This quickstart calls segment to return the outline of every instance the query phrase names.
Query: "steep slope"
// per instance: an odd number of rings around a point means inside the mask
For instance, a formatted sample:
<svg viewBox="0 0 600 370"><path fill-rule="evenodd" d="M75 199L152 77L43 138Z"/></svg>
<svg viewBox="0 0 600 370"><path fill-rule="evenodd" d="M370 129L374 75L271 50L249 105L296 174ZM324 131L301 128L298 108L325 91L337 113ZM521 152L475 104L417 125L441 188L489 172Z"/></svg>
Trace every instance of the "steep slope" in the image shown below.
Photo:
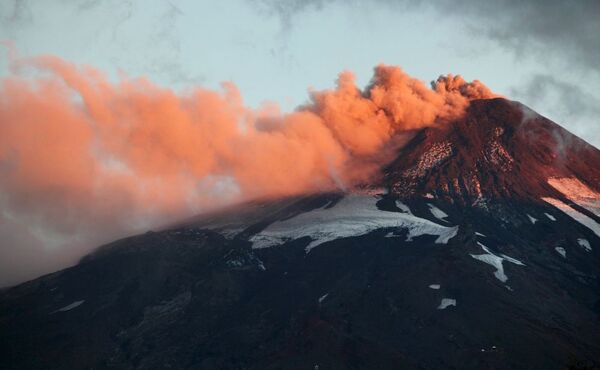
<svg viewBox="0 0 600 370"><path fill-rule="evenodd" d="M356 369L564 369L577 363L597 364L600 354L600 288L599 151L554 124L514 102L498 99L475 101L462 121L421 131L385 170L386 191L318 194L271 201L253 202L199 217L167 229L124 239L100 248L76 266L1 292L0 300L0 368L73 368L326 369L333 368Z"/></svg>
<svg viewBox="0 0 600 370"><path fill-rule="evenodd" d="M464 119L450 124L424 130L400 153L397 160L388 167L387 180L393 192L401 196L429 193L448 200L472 204L497 199L515 199L535 202L542 197L561 197L560 192L548 183L549 178L575 178L596 192L600 192L600 151L556 124L530 110L521 104L499 98L488 100L473 101Z"/></svg>

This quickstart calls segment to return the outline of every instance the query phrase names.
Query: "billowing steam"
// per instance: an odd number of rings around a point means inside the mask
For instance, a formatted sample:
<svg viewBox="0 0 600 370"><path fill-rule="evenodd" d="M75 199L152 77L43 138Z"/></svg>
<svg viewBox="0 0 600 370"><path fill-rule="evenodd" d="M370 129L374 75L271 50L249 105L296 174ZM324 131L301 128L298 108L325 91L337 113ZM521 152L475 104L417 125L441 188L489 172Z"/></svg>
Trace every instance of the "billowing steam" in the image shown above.
<svg viewBox="0 0 600 370"><path fill-rule="evenodd" d="M492 93L478 81L467 83L459 76L440 77L430 88L393 66L377 65L371 84L363 91L356 86L351 72L340 73L336 89L310 93L310 102L291 113L282 114L273 106L254 110L245 107L239 92L233 84L224 84L221 92L200 88L182 94L156 85L146 79L124 79L114 84L93 68L76 66L53 56L14 61L15 74L1 82L0 94L0 231L11 234L17 224L27 243L35 246L84 245L87 251L96 243L123 233L150 227L226 203L256 197L282 196L301 192L348 188L372 176L393 147L401 143L407 131L446 122L461 115L472 99L492 97ZM1 259L12 265L24 262L5 258L15 249L31 247L2 243ZM8 278L0 275L0 285ZM0 271L7 271L8 266L0 266Z"/></svg>

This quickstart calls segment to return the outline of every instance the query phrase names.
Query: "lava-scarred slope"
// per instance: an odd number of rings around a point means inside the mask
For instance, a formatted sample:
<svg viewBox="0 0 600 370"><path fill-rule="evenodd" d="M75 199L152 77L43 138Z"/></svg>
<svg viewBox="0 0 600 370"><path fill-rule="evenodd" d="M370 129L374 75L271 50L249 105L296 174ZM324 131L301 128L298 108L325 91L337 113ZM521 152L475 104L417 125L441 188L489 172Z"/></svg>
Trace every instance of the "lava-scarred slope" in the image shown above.
<svg viewBox="0 0 600 370"><path fill-rule="evenodd" d="M491 199L512 199L537 201L542 197L562 197L547 181L550 178L576 178L595 191L600 193L600 151L556 124L518 103L499 98L495 99L473 101L464 118L458 121L422 130L401 152L397 160L387 168L387 181L393 192L403 197L428 193L453 201L458 201L469 205Z"/></svg>

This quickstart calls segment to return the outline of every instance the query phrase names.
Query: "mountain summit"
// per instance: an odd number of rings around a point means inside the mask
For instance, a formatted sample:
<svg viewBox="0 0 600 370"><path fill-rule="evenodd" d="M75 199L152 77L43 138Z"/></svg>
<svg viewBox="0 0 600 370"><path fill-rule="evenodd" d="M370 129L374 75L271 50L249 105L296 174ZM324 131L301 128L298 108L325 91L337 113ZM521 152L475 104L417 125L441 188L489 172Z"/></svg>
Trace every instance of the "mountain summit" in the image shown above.
<svg viewBox="0 0 600 370"><path fill-rule="evenodd" d="M597 365L600 358L600 151L519 103L502 99L474 100L460 120L420 130L382 171L382 178L361 191L312 194L275 200L250 202L194 218L167 229L127 238L98 248L77 265L0 292L0 368L88 368L301 369L563 369Z"/></svg>
<svg viewBox="0 0 600 370"><path fill-rule="evenodd" d="M546 196L562 197L547 181L553 178L566 178L577 179L596 192L600 191L600 151L556 124L518 103L498 98L487 100L477 100L472 102L464 118L446 125L422 130L412 142L402 150L396 161L387 168L387 181L392 193L404 196L429 193L448 201L469 204L483 203L485 199L496 200L506 198L535 201Z"/></svg>

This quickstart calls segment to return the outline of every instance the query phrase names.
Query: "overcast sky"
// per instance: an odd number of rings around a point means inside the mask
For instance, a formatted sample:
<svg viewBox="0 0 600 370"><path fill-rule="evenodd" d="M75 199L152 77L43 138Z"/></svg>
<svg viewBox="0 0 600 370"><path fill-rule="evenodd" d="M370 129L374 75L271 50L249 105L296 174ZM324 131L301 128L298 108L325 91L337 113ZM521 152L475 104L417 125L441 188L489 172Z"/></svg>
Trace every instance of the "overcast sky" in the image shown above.
<svg viewBox="0 0 600 370"><path fill-rule="evenodd" d="M422 2L413 0L338 1L334 0L226 0L222 1L146 0L119 1L115 0L8 0L0 2L0 39L11 40L21 55L54 54L73 62L91 64L116 77L120 71L132 76L145 76L160 84L178 89L194 86L218 88L221 81L232 81L239 87L247 106L257 106L266 101L278 102L285 111L307 101L307 89L332 87L339 71L348 69L354 72L360 85L367 84L377 63L399 65L410 74L427 82L447 73L461 74L468 80L479 79L498 93L522 102L559 123L596 146L600 146L600 71L600 1L515 1L491 2L470 0ZM8 75L6 53L0 60L0 74Z"/></svg>

